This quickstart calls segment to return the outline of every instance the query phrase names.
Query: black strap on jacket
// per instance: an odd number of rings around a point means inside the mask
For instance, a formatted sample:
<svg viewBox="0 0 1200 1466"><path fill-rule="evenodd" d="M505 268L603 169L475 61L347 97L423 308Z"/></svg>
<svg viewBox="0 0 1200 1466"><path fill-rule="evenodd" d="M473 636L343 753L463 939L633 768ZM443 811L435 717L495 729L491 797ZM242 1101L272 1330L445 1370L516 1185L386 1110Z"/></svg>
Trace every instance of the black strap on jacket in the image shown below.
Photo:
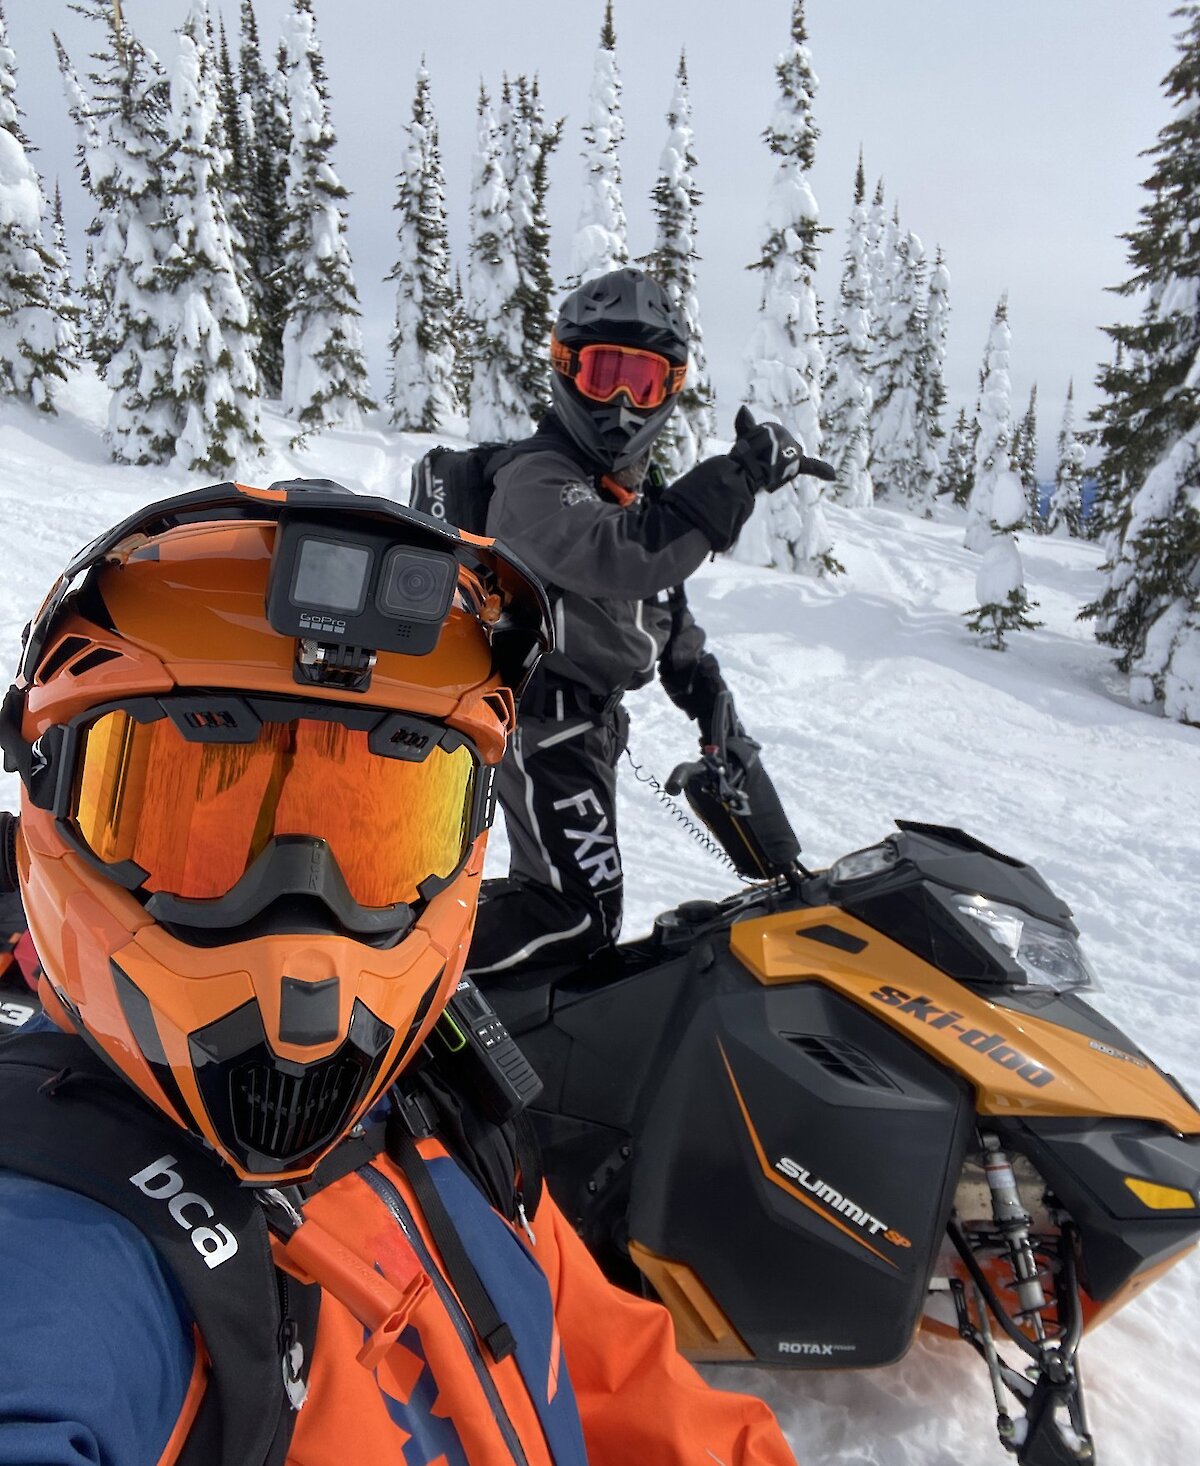
<svg viewBox="0 0 1200 1466"><path fill-rule="evenodd" d="M515 1351L513 1331L501 1317L469 1257L414 1140L436 1134L493 1209L512 1222L528 1226L536 1211L543 1180L540 1146L527 1115L523 1111L502 1125L491 1121L463 1095L438 1064L435 1050L427 1045L423 1061L393 1092L395 1103L387 1124L387 1151L408 1180L435 1241L453 1287L474 1328L497 1363Z"/></svg>
<svg viewBox="0 0 1200 1466"><path fill-rule="evenodd" d="M218 1160L150 1107L75 1035L36 1032L0 1039L0 1113L11 1118L0 1130L0 1166L83 1195L125 1217L147 1238L179 1285L212 1360L208 1384L179 1461L188 1465L282 1466L296 1419L283 1372L295 1364L294 1345L302 1347L302 1368L288 1375L293 1385L301 1384L311 1356L321 1291L276 1274L261 1206Z"/></svg>
<svg viewBox="0 0 1200 1466"><path fill-rule="evenodd" d="M516 1342L511 1329L501 1317L468 1254L413 1138L402 1124L396 1124L389 1136L389 1152L408 1180L446 1268L452 1286L476 1331L487 1346L494 1361L498 1363L515 1352Z"/></svg>
<svg viewBox="0 0 1200 1466"><path fill-rule="evenodd" d="M184 1131L167 1121L74 1034L43 1032L0 1038L0 1113L14 1120L0 1128L0 1167L89 1197L127 1219L145 1236L177 1281L212 1360L208 1384L178 1466L284 1466L313 1351L321 1289L301 1284L274 1268L264 1210L227 1168ZM527 1115L496 1126L429 1061L396 1092L391 1118L357 1127L324 1161L300 1193L305 1199L376 1158L386 1147L410 1182L458 1296L495 1360L511 1355L516 1344L468 1256L412 1137L413 1094L422 1096L417 1134L436 1134L493 1207L512 1222L533 1218L542 1186L540 1151ZM218 1233L223 1259L210 1267L193 1234L222 1227L236 1250Z"/></svg>

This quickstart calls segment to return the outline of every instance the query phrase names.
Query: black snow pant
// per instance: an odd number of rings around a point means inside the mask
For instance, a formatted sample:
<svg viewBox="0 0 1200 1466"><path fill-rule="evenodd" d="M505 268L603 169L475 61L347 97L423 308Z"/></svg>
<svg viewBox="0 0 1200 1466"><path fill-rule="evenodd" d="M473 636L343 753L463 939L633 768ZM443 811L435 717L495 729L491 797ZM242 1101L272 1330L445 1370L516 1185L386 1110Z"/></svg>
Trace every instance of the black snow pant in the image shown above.
<svg viewBox="0 0 1200 1466"><path fill-rule="evenodd" d="M628 716L619 705L596 719L583 714L558 718L523 717L497 777L498 798L505 816L511 851L509 878L485 881L466 970L485 987L492 981L509 984L527 974L533 982L547 966L579 965L618 939L622 917L623 879L616 830L616 764L627 740Z"/></svg>

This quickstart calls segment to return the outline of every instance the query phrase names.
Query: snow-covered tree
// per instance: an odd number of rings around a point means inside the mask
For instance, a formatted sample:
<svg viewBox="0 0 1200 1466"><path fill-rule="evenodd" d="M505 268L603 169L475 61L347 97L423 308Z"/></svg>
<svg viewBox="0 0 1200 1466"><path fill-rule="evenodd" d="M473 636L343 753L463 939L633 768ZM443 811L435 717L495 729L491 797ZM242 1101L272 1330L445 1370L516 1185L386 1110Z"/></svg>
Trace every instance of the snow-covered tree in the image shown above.
<svg viewBox="0 0 1200 1466"><path fill-rule="evenodd" d="M1097 414L1102 508L1109 552L1102 595L1082 613L1097 617L1097 636L1119 650L1119 667L1131 672L1130 692L1135 701L1161 705L1168 717L1200 725L1200 5L1191 0L1175 12L1185 24L1178 38L1179 55L1164 84L1174 112L1149 153L1154 162L1138 224L1126 237L1133 274L1118 290L1146 300L1138 323L1105 328L1124 354L1097 379L1106 399Z"/></svg>
<svg viewBox="0 0 1200 1466"><path fill-rule="evenodd" d="M1089 441L1101 445L1103 454L1095 470L1096 482L1087 523L1089 537L1103 541L1109 562L1119 553L1121 532L1127 520L1129 492L1125 458L1129 448L1136 444L1136 438L1131 439L1125 419L1129 413L1136 377L1129 369L1129 355L1121 341L1114 342L1112 362L1098 371L1097 384L1106 394L1090 415ZM1085 608L1084 616L1094 614L1093 608Z"/></svg>
<svg viewBox="0 0 1200 1466"><path fill-rule="evenodd" d="M536 422L550 407L550 385L549 338L553 322L554 283L550 265L550 230L547 206L550 156L561 141L564 119L549 125L546 120L537 77L531 78L517 76L510 110L509 141L505 151L515 254L518 278L516 297L521 313L523 353L517 380L526 410Z"/></svg>
<svg viewBox="0 0 1200 1466"><path fill-rule="evenodd" d="M222 206L229 227L238 285L247 302L255 360L258 354L258 328L251 277L249 201L253 185L253 172L250 143L252 137L251 114L240 92L222 17L218 32L219 38L214 52L211 40L212 26L209 22L205 64L211 67L215 58L217 121L212 135L220 156Z"/></svg>
<svg viewBox="0 0 1200 1466"><path fill-rule="evenodd" d="M965 408L961 408L951 432L938 484L938 495L949 496L955 505L965 508L970 498L974 480L974 449L976 434L976 424L968 421Z"/></svg>
<svg viewBox="0 0 1200 1466"><path fill-rule="evenodd" d="M595 61L584 134L584 164L583 201L571 249L570 282L575 286L628 264L627 227L622 199L619 149L625 129L621 107L621 83L615 55L616 39L612 14L612 0L606 0L605 14Z"/></svg>
<svg viewBox="0 0 1200 1466"><path fill-rule="evenodd" d="M873 396L871 377L872 339L871 335L872 287L869 260L868 215L865 200L865 180L861 151L855 179L854 203L849 220L838 311L823 394L827 428L825 456L838 472L834 498L849 507L862 508L872 505L875 491L868 467L871 453L870 419Z"/></svg>
<svg viewBox="0 0 1200 1466"><path fill-rule="evenodd" d="M50 259L49 279L51 308L60 324L60 361L65 368L74 369L80 365L82 356L83 309L75 297L71 281L71 267L65 228L60 187L56 181L52 214L52 233L49 247Z"/></svg>
<svg viewBox="0 0 1200 1466"><path fill-rule="evenodd" d="M430 77L423 59L417 74L411 121L405 128L397 182L398 258L387 279L396 280L396 312L391 343L391 383L388 395L392 422L402 429L434 431L459 409L454 384L455 355L451 321L452 297L449 279L449 248L445 203L445 186L430 95Z"/></svg>
<svg viewBox="0 0 1200 1466"><path fill-rule="evenodd" d="M476 356L475 328L469 314L460 272L456 267L451 294L450 327L455 349L453 382L456 398L463 412L469 411L471 382Z"/></svg>
<svg viewBox="0 0 1200 1466"><path fill-rule="evenodd" d="M478 123L472 187L469 275L467 289L467 309L473 325L472 370L469 404L469 431L476 441L517 439L527 435L532 424L517 383L523 349L522 316L517 292L518 276L508 191L500 162L500 140L489 98L481 86L478 107Z"/></svg>
<svg viewBox="0 0 1200 1466"><path fill-rule="evenodd" d="M1016 472L1005 463L992 472L991 520L976 580L977 606L968 615L968 628L981 636L984 646L1001 651L1006 647L1005 636L1017 630L1033 629L1042 624L1031 619L1029 612L1038 605L1028 599L1016 532L1025 520L1027 509L1025 491Z"/></svg>
<svg viewBox="0 0 1200 1466"><path fill-rule="evenodd" d="M86 359L99 363L94 344L99 330L99 324L103 311L103 305L95 263L92 244L89 240L85 247L84 273L80 293L82 307L80 321L80 339L82 351Z"/></svg>
<svg viewBox="0 0 1200 1466"><path fill-rule="evenodd" d="M941 447L946 435L941 421L947 396L944 377L948 338L950 306L949 301L950 275L940 246L929 278L923 315L923 330L917 364L916 454L918 463L923 467L924 481L916 504L928 518L938 489Z"/></svg>
<svg viewBox="0 0 1200 1466"><path fill-rule="evenodd" d="M172 384L183 421L176 443L176 461L191 470L225 476L261 450L258 410L259 383L254 362L250 313L237 276L232 235L223 206L224 155L219 141L218 60L205 46L209 27L207 0L194 0L179 36L179 52L171 80L170 151L167 191L176 242L163 267L164 306L175 318Z"/></svg>
<svg viewBox="0 0 1200 1466"><path fill-rule="evenodd" d="M286 51L282 46L275 65L269 68L263 58L252 0L242 0L239 63L239 122L242 151L242 201L245 211L246 284L258 331L256 361L265 393L277 397L281 391L283 376L283 334L287 305L287 289L283 260L291 129L287 94Z"/></svg>
<svg viewBox="0 0 1200 1466"><path fill-rule="evenodd" d="M1009 473L1012 435L1011 386L1009 371L1011 333L1008 323L1007 292L998 301L990 329L981 373L978 418L978 435L975 446L973 486L968 506L965 544L968 549L983 554L992 542L993 494L1001 476Z"/></svg>
<svg viewBox="0 0 1200 1466"><path fill-rule="evenodd" d="M926 348L925 302L927 293L924 251L918 236L909 232L898 235L891 253L894 269L889 297L891 310L881 329L876 368L872 471L877 494L911 506L924 508L932 495L930 466L924 454L919 422L922 366Z"/></svg>
<svg viewBox="0 0 1200 1466"><path fill-rule="evenodd" d="M8 38L6 16L0 4L0 125L26 153L33 151L30 139L24 131L21 121L24 114L16 99L16 57Z"/></svg>
<svg viewBox="0 0 1200 1466"><path fill-rule="evenodd" d="M1130 691L1134 701L1148 705L1160 704L1167 717L1200 726L1200 420L1153 467L1133 500L1122 550L1112 582L1120 593L1130 582L1120 582L1120 571L1129 567L1138 592L1153 610L1142 635L1130 650ZM1200 358L1190 379L1193 391L1200 387Z"/></svg>
<svg viewBox="0 0 1200 1466"><path fill-rule="evenodd" d="M775 112L764 136L776 164L767 207L767 222L760 254L753 267L762 272L762 294L757 322L747 352L749 406L759 417L778 419L801 439L808 454L821 453L821 384L824 374L824 357L814 280L820 232L818 208L808 180L818 134L812 112L817 83L805 29L803 0L792 0L791 43L776 63L779 92ZM838 568L817 487L812 480L799 480L760 500L736 547L739 560L825 574Z"/></svg>
<svg viewBox="0 0 1200 1466"><path fill-rule="evenodd" d="M8 42L4 14L0 9L0 394L12 396L53 414L55 385L64 380L72 343L70 322L56 310L59 260L43 234L45 205L40 178L28 157L29 143L21 127L21 113L16 100L15 56Z"/></svg>
<svg viewBox="0 0 1200 1466"><path fill-rule="evenodd" d="M891 254L895 244L898 227L894 217L889 221L885 200L884 181L879 178L867 216L867 260L870 283L870 308L872 347L871 370L875 370L882 343L883 329L891 314L891 293L894 271L894 263Z"/></svg>
<svg viewBox="0 0 1200 1466"><path fill-rule="evenodd" d="M79 81L60 41L54 37L71 116L77 127L81 173L95 201L96 214L89 228L96 284L90 288L89 349L111 391L107 435L115 459L134 464L161 463L171 458L182 423L172 383L174 350L173 321L162 294L166 258L174 243L163 186L162 161L166 146L167 80L153 53L143 46L106 0L81 0L80 11L105 29L104 43L94 54L89 96Z"/></svg>
<svg viewBox="0 0 1200 1466"><path fill-rule="evenodd" d="M1037 382L1032 385L1028 406L1025 415L1015 426L1010 454L1010 465L1020 479L1026 495L1027 505L1026 522L1030 528L1038 532L1042 527L1040 508L1040 486L1037 476Z"/></svg>
<svg viewBox="0 0 1200 1466"><path fill-rule="evenodd" d="M713 395L704 348L695 267L699 257L696 250L697 216L701 194L693 176L696 164L685 54L681 52L671 101L667 115L668 134L651 198L657 223L656 246L646 262L650 273L664 286L687 325L689 340L688 376L675 410L655 445L655 458L670 479L687 472L703 455L706 444L714 432Z"/></svg>
<svg viewBox="0 0 1200 1466"><path fill-rule="evenodd" d="M1075 428L1074 415L1073 380L1069 385L1064 413L1057 441L1057 457L1055 483L1048 507L1046 522L1046 532L1077 536L1081 534L1082 514L1082 483L1086 449Z"/></svg>
<svg viewBox="0 0 1200 1466"><path fill-rule="evenodd" d="M287 184L285 251L282 273L288 293L283 341L282 407L300 426L299 436L331 426L359 426L363 411L372 408L359 323L360 312L346 237L342 202L349 196L333 168L332 152L336 139L329 118L322 56L316 36L311 0L293 0L293 9L284 21L289 109L292 131Z"/></svg>

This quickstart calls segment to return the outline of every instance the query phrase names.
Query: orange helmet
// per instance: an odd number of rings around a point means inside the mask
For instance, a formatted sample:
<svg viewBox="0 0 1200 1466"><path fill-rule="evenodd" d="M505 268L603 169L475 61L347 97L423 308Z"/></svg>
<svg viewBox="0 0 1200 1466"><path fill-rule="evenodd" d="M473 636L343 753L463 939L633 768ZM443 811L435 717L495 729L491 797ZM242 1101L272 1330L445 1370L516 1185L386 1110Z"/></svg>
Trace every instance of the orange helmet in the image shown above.
<svg viewBox="0 0 1200 1466"><path fill-rule="evenodd" d="M6 767L22 775L21 817L14 855L31 932L44 967L44 1000L161 1112L210 1144L243 1179L267 1185L304 1178L385 1090L431 1029L459 977L473 923L487 833L493 813L492 777L514 723L516 698L551 637L543 590L504 549L392 504L315 480L258 490L227 483L148 506L88 547L70 565L27 632L22 665L0 713Z"/></svg>

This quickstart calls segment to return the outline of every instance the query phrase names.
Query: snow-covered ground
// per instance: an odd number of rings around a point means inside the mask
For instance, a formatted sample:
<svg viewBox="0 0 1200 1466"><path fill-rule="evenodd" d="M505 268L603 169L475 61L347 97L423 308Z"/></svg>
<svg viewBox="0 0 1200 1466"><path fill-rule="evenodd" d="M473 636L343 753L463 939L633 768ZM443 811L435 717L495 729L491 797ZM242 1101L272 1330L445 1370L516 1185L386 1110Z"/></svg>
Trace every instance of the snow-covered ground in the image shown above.
<svg viewBox="0 0 1200 1466"><path fill-rule="evenodd" d="M829 585L727 562L705 566L692 581L691 599L804 843L806 861L816 866L881 837L896 816L954 824L1035 865L1072 907L1104 989L1096 1004L1192 1090L1200 1094L1200 968L1195 894L1200 866L1200 732L1131 709L1108 656L1074 614L1097 590L1099 552L1089 544L1021 536L1027 583L1045 629L1015 636L1006 654L988 652L966 631L962 614L973 605L976 558L962 549L962 517L927 523L884 509L856 512L830 509L828 515L845 575ZM919 1341L901 1364L874 1372L813 1374L711 1369L713 1381L760 1393L776 1408L803 1466L1002 1466L984 1370L964 1345ZM198 485L183 473L110 464L99 434L107 398L96 382L84 379L65 391L57 420L11 405L0 406L0 528L8 554L0 598L0 668L15 665L21 628L73 551L141 503ZM1103 1466L1191 1466L1200 1456L1200 1265L1189 1259L1083 1344L1093 1425ZM620 806L628 892L627 934L647 929L656 911L686 897L727 894L735 880L679 827L622 765ZM287 450L291 426L267 412L269 456L242 473L255 483L299 475L332 477L357 490L406 497L410 464L432 440L384 429L328 433L300 453ZM694 730L653 687L631 697L633 758L662 778L695 748ZM488 869L505 867L504 832L496 830ZM0 777L0 804L15 807L15 778Z"/></svg>

